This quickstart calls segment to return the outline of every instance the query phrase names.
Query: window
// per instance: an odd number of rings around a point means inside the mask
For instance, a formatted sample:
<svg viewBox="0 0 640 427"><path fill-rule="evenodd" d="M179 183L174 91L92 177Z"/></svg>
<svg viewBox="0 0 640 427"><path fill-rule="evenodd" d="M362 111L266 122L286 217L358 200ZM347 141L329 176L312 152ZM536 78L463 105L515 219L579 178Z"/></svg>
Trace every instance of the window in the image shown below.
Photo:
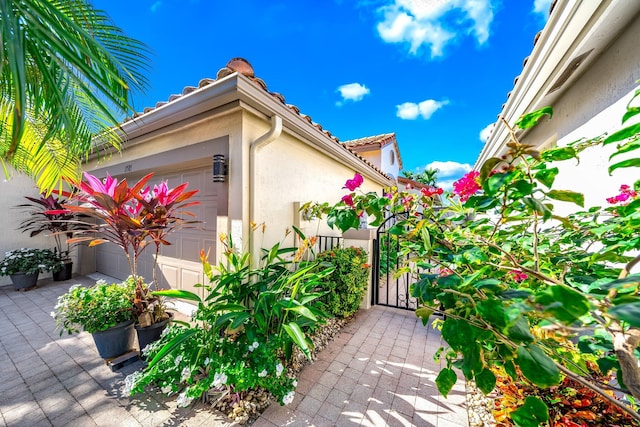
<svg viewBox="0 0 640 427"><path fill-rule="evenodd" d="M390 165L394 165L395 163L395 154L393 150L392 149L389 153L390 163Z"/></svg>

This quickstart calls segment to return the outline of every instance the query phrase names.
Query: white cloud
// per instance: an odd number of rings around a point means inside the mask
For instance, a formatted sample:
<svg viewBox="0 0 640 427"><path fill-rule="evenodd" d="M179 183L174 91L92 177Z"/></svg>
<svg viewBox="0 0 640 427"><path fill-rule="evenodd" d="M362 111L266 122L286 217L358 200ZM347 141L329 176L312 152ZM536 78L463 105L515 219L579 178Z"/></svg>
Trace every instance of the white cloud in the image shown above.
<svg viewBox="0 0 640 427"><path fill-rule="evenodd" d="M480 131L479 136L480 142L481 140L483 143L487 143L486 142L490 136L493 129L495 123L491 123L488 125Z"/></svg>
<svg viewBox="0 0 640 427"><path fill-rule="evenodd" d="M438 178L452 178L455 177L454 181L459 177L470 171L473 167L467 163L461 163L453 161L433 161L425 166L425 170L430 168L438 170ZM439 179L438 181L439 185L442 181Z"/></svg>
<svg viewBox="0 0 640 427"><path fill-rule="evenodd" d="M459 34L466 35L471 34L481 45L489 39L489 28L493 19L492 0L392 0L392 2L378 9L383 17L377 26L378 33L385 42L392 43L408 43L410 54L417 55L422 47L428 49L432 58L442 56L445 47L456 39Z"/></svg>
<svg viewBox="0 0 640 427"><path fill-rule="evenodd" d="M552 0L534 0L533 12L539 14L543 15L546 19L548 16L550 7Z"/></svg>
<svg viewBox="0 0 640 427"><path fill-rule="evenodd" d="M155 13L159 8L162 4L162 1L156 1L151 5L150 9L152 13Z"/></svg>
<svg viewBox="0 0 640 427"><path fill-rule="evenodd" d="M430 119L433 114L438 110L449 103L449 100L437 101L432 99L428 99L419 103L406 102L396 106L397 110L396 116L404 120L414 120L421 116L426 120Z"/></svg>
<svg viewBox="0 0 640 427"><path fill-rule="evenodd" d="M344 101L352 101L356 102L362 100L364 96L370 94L370 89L363 85L359 83L350 83L338 87L337 91L339 91ZM342 104L342 102L338 102L338 106Z"/></svg>

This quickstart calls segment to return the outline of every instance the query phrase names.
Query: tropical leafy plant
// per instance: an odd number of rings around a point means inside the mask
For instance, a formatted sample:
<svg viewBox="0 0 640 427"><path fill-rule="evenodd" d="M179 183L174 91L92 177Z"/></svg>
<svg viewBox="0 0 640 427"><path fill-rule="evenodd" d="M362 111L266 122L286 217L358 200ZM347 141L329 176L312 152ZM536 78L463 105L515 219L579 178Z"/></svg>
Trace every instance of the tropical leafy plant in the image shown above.
<svg viewBox="0 0 640 427"><path fill-rule="evenodd" d="M0 59L0 159L7 175L6 163L11 164L15 169L38 177L38 183L42 190L52 189L61 178L77 179L79 175L78 160L92 149L120 145L118 126L122 115L135 112L129 97L131 92L146 89L147 48L140 42L128 37L114 25L104 12L96 9L86 0L12 0L0 2L0 38L2 44Z"/></svg>
<svg viewBox="0 0 640 427"><path fill-rule="evenodd" d="M185 220L184 217L194 217L193 213L183 209L200 203L196 201L189 201L198 190L186 191L188 183L184 183L172 189L168 188L166 182L162 182L152 188L147 184L154 174L148 174L129 188L126 178L120 181L108 175L103 182L91 174L85 173L85 180L74 185L78 189L74 194L63 193L74 201L78 201L80 205L66 204L60 209L45 211L49 215L68 215L75 214L97 219L97 223L83 222L84 228L74 230L75 237L68 241L75 242L88 241L90 246L106 243L113 243L122 249L128 261L131 275L138 283L135 290L135 304L140 323L144 326L163 320L165 314L160 300L149 293L150 288L138 274L138 259L151 242L155 247L155 252L153 272L153 287L157 287L156 266L158 256L161 246L171 244L168 240L169 233L179 229L199 222L195 220Z"/></svg>
<svg viewBox="0 0 640 427"><path fill-rule="evenodd" d="M326 295L322 299L327 311L335 316L346 317L355 313L359 308L367 289L368 278L370 274L370 266L367 262L367 253L360 248L354 247L337 248L318 254L316 260L334 266L333 272L322 279L322 289L326 291Z"/></svg>
<svg viewBox="0 0 640 427"><path fill-rule="evenodd" d="M523 379L540 388L555 387L565 378L576 381L640 421L639 413L610 395L610 390L627 395L629 400L640 398L640 371L638 363L640 336L640 274L631 274L631 269L640 262L637 226L640 220L640 181L621 187L621 193L609 199L609 206L584 208L584 195L553 185L563 161L577 159L583 151L614 143L619 144L612 158L624 154L628 157L636 149L640 127L635 123L605 138L586 140L541 152L518 141L515 130L510 128L511 139L504 156L487 160L480 170L471 172L454 184L454 190L443 207L433 210L434 196L424 193L419 197L391 190L383 198L374 194L350 194L349 203L342 201L335 206L318 205L317 212L327 213L329 223L345 231L353 226L352 217L370 209L377 218L389 212L410 211L393 229L402 236L401 253L412 261L402 268L416 277L410 293L421 303L416 313L426 323L431 313L440 307L446 318L435 322L448 346L437 354L447 362L435 381L440 391L446 397L457 379L456 367L485 394L494 389L497 381L492 368L498 366L514 379ZM517 422L523 426L536 426L548 419L548 406L536 396L529 396L513 414L530 414ZM553 111L548 107L522 117L515 125L520 128L531 127ZM628 158L611 165L608 171L640 165L640 159ZM579 206L573 214L559 216L553 208L559 203ZM640 112L631 102L622 123ZM595 359L601 376L592 376L587 365ZM440 274L419 273L428 270L444 272Z"/></svg>
<svg viewBox="0 0 640 427"><path fill-rule="evenodd" d="M402 171L402 175L409 179L422 184L433 187L437 187L437 181L438 169L426 168L423 172L419 173L408 171Z"/></svg>
<svg viewBox="0 0 640 427"><path fill-rule="evenodd" d="M133 304L134 291L137 283L130 277L125 282L110 284L103 280L99 280L93 287L85 287L81 285L72 285L68 292L58 297L57 303L51 315L54 319L61 336L65 331L69 334L79 332L80 327L90 333L104 331L120 323L134 319Z"/></svg>
<svg viewBox="0 0 640 427"><path fill-rule="evenodd" d="M308 240L298 232L303 242L301 248L281 248L279 243L264 252L256 266L249 252L239 252L227 236L221 236L225 258L216 268L212 268L203 251L201 255L205 274L210 283L203 286L206 297L182 290L166 290L154 292L158 296L181 298L199 304L191 325L183 324L174 326L163 339L149 348L147 358L150 362L144 373L130 376L127 389L134 393L143 391L146 385L156 383L167 394L180 392L177 403L183 407L210 390L242 392L259 386L272 393L282 405L292 402L296 381L288 373L287 361L292 357L294 345L309 357L312 343L306 334L328 315L320 309L319 298L324 294L318 291L322 278L331 273L331 268L318 271L317 263L299 262L310 245Z"/></svg>

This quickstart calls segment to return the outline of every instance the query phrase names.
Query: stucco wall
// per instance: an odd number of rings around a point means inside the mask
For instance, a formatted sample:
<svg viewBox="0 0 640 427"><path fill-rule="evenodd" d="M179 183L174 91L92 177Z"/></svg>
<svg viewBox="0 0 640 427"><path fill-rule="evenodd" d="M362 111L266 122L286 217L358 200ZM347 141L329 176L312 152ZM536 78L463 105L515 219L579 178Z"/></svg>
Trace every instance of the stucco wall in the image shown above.
<svg viewBox="0 0 640 427"><path fill-rule="evenodd" d="M540 143L556 135L560 147L584 137L595 137L606 132L610 133L620 128L621 119L627 104L638 84L636 82L640 77L640 52L637 48L637 41L640 34L640 19L636 19L625 31L591 66L561 97L553 106L555 114L551 120L546 120L524 136L522 143ZM615 170L611 177L607 171L612 148L589 150L581 156L579 165L574 162L562 162L559 166L561 171L556 180L557 188L570 189L584 193L586 206L601 205L605 203L605 198L617 194L619 186L624 183L631 184L638 179L637 168ZM620 156L614 160L623 160L625 156Z"/></svg>
<svg viewBox="0 0 640 427"><path fill-rule="evenodd" d="M12 175L8 180L3 175L0 181L0 194L2 194L2 207L0 210L0 224L2 224L2 239L0 239L0 258L4 258L5 252L13 249L17 249L25 247L46 248L54 249L55 245L54 239L43 235L32 238L30 238L28 233L23 233L17 229L21 221L26 217L26 213L19 209L12 208L19 204L26 203L24 196L38 197L39 193L32 179L22 174L11 171ZM5 276L0 276L0 285L11 284L9 277ZM50 273L45 274L41 274L40 278L51 277Z"/></svg>
<svg viewBox="0 0 640 427"><path fill-rule="evenodd" d="M393 144L389 144L381 148L381 169L388 174L392 176L392 178L397 179L399 175L399 160L396 153L395 148Z"/></svg>
<svg viewBox="0 0 640 427"><path fill-rule="evenodd" d="M263 247L268 247L283 239L285 230L296 223L306 236L323 235L340 235L339 231L328 227L325 220L319 221L304 221L294 207L295 202L302 204L309 201L336 203L348 192L343 187L347 179L352 179L356 171L340 163L294 137L285 129L277 139L257 151L253 173L256 173L255 205L253 222L267 224ZM252 138L268 130L264 120L247 113L245 125L245 133ZM361 189L366 192L372 191L380 193L384 184L382 177L378 182L366 177ZM292 235L285 242L292 245Z"/></svg>

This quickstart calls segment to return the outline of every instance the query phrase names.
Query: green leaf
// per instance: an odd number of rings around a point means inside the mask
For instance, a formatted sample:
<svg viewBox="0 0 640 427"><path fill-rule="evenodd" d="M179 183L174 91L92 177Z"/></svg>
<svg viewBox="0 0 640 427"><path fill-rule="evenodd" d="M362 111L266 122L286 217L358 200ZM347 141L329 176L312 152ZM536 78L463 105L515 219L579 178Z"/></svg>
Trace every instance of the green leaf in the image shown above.
<svg viewBox="0 0 640 427"><path fill-rule="evenodd" d="M426 307L419 307L415 312L416 316L422 320L423 327L424 326L426 326L431 315L433 314L434 310Z"/></svg>
<svg viewBox="0 0 640 427"><path fill-rule="evenodd" d="M496 378L492 371L486 368L484 368L480 373L475 376L475 381L478 388L486 395L490 393L495 387L496 382Z"/></svg>
<svg viewBox="0 0 640 427"><path fill-rule="evenodd" d="M640 107L635 106L637 107L627 107L627 110L623 116L622 121L622 123L624 123L629 119L634 116L638 114L640 114Z"/></svg>
<svg viewBox="0 0 640 427"><path fill-rule="evenodd" d="M524 316L520 316L507 331L508 337L514 341L519 343L522 342L529 343L534 341L534 337L531 333L529 324L527 320Z"/></svg>
<svg viewBox="0 0 640 427"><path fill-rule="evenodd" d="M545 312L551 313L559 320L568 324L572 323L589 312L590 308L589 300L581 293L567 286L558 285L554 285L548 287L536 296L536 302L545 306Z"/></svg>
<svg viewBox="0 0 640 427"><path fill-rule="evenodd" d="M537 397L533 396L528 396L525 400L524 404L516 410L511 413L512 420L520 427L538 427L539 425L547 422L549 418L547 405Z"/></svg>
<svg viewBox="0 0 640 427"><path fill-rule="evenodd" d="M633 136L640 132L640 123L639 123L626 127L616 132L609 136L603 141L603 145L606 145L615 142L621 141Z"/></svg>
<svg viewBox="0 0 640 427"><path fill-rule="evenodd" d="M622 168L635 167L640 167L640 158L631 158L633 159L628 159L617 163L610 166L608 170L610 175L611 175L614 170Z"/></svg>
<svg viewBox="0 0 640 427"><path fill-rule="evenodd" d="M436 379L436 384L439 391L442 395L446 398L448 394L451 390L457 381L457 377L456 372L449 368L445 368L441 370Z"/></svg>
<svg viewBox="0 0 640 427"><path fill-rule="evenodd" d="M534 178L550 189L559 171L555 166L554 168L540 170L534 176Z"/></svg>
<svg viewBox="0 0 640 427"><path fill-rule="evenodd" d="M640 148L640 141L636 140L633 140L629 142L619 147L618 147L617 151L612 154L609 158L609 160L610 160L617 156L637 149Z"/></svg>
<svg viewBox="0 0 640 427"><path fill-rule="evenodd" d="M309 360L311 360L311 355L310 350L307 343L305 335L298 324L294 322L289 322L291 323L281 325L286 332L291 338L294 343L296 344Z"/></svg>
<svg viewBox="0 0 640 427"><path fill-rule="evenodd" d="M503 303L497 300L493 299L488 299L477 302L477 308L478 312L482 317L485 321L496 327L500 330L506 326L507 318L504 308Z"/></svg>
<svg viewBox="0 0 640 427"><path fill-rule="evenodd" d="M545 151L541 154L542 159L547 162L552 161L558 161L571 159L577 157L577 151L572 147L563 147L559 148L556 148Z"/></svg>
<svg viewBox="0 0 640 427"><path fill-rule="evenodd" d="M535 385L545 388L560 383L560 373L553 360L546 355L542 349L535 345L523 345L518 348L515 362L520 368L524 376Z"/></svg>
<svg viewBox="0 0 640 427"><path fill-rule="evenodd" d="M580 193L575 192L566 190L553 190L546 192L547 196L553 199L562 201L571 202L576 204L581 207L584 207L584 195Z"/></svg>
<svg viewBox="0 0 640 427"><path fill-rule="evenodd" d="M502 162L503 160L499 158L493 157L488 159L487 159L481 168L479 177L480 183L484 183L489 176L490 173L494 170L495 166Z"/></svg>
<svg viewBox="0 0 640 427"><path fill-rule="evenodd" d="M183 299L195 301L200 303L202 300L199 295L189 291L174 289L170 289L168 290L163 290L151 292L152 295L158 296L162 296Z"/></svg>
<svg viewBox="0 0 640 427"><path fill-rule="evenodd" d="M318 321L317 317L306 307L301 305L299 306L294 306L286 309L286 310L295 312L301 315L302 316L314 321Z"/></svg>
<svg viewBox="0 0 640 427"><path fill-rule="evenodd" d="M631 326L636 327L640 327L640 302L631 302L633 303L628 303L617 305L609 309L607 313L611 316L619 320L625 321Z"/></svg>
<svg viewBox="0 0 640 427"><path fill-rule="evenodd" d="M549 208L545 205L539 200L532 197L523 197L522 200L526 206L537 212L540 216L541 214L545 220L551 217L552 213Z"/></svg>
<svg viewBox="0 0 640 427"><path fill-rule="evenodd" d="M603 284L599 281L594 283L594 288L605 290L627 288L630 284L633 287L640 285L640 274L638 273L626 277L622 279L617 279Z"/></svg>
<svg viewBox="0 0 640 427"><path fill-rule="evenodd" d="M442 337L454 351L461 351L472 343L476 337L478 332L477 328L471 326L466 320L447 317L445 320L441 331Z"/></svg>
<svg viewBox="0 0 640 427"><path fill-rule="evenodd" d="M493 196L505 185L513 178L514 174L513 172L508 172L506 173L497 173L491 176L482 184L485 191L488 196Z"/></svg>
<svg viewBox="0 0 640 427"><path fill-rule="evenodd" d="M532 127L536 125L541 118L547 115L551 118L553 114L553 110L551 106L547 106L536 111L523 115L519 119L514 125L522 129L527 129Z"/></svg>
<svg viewBox="0 0 640 427"><path fill-rule="evenodd" d="M175 336L171 341L164 345L149 364L148 367L150 369L155 365L163 358L177 348L185 341L195 334L199 330L194 328L195 329L189 329L182 332Z"/></svg>

